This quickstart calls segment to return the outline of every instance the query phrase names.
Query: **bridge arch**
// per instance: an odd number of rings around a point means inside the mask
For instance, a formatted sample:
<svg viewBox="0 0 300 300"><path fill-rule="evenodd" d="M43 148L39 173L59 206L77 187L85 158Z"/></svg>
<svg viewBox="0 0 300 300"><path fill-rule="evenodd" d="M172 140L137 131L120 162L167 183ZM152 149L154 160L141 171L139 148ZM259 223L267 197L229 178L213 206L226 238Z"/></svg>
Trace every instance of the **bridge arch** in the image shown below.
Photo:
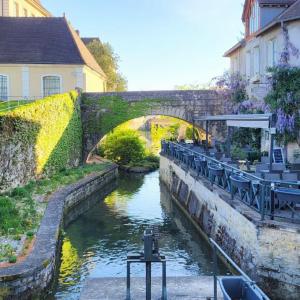
<svg viewBox="0 0 300 300"><path fill-rule="evenodd" d="M210 90L205 90L201 91L160 91L109 93L86 93L81 95L81 106L83 130L83 157L85 161L88 155L95 147L99 141L109 132L119 125L129 120L145 116L160 115L173 117L192 123L194 118L202 115L211 114L211 115L224 113L225 105L224 98L219 95L216 91ZM203 124L195 124L201 128Z"/></svg>

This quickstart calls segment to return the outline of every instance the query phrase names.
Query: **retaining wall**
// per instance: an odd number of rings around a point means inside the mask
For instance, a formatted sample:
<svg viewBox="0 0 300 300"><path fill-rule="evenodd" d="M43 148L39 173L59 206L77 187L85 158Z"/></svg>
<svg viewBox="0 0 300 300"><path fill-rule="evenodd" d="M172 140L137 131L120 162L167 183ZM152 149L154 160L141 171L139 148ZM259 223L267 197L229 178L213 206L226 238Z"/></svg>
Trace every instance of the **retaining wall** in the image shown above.
<svg viewBox="0 0 300 300"><path fill-rule="evenodd" d="M115 181L118 171L117 166L113 165L102 172L93 174L76 183L63 188L55 193L50 197L49 202L36 237L34 248L26 259L22 262L6 268L0 268L0 299L39 299L50 284L52 280L56 270L58 254L60 253L60 232L63 225L69 223L79 215L86 210L86 204L84 207L78 204L86 202L85 199L95 193L98 200L105 197L112 190L111 183Z"/></svg>
<svg viewBox="0 0 300 300"><path fill-rule="evenodd" d="M165 156L161 156L160 167L160 178L167 186L171 193L174 200L199 229L208 237L212 237L247 274L254 280L258 282L262 289L268 293L274 299L300 299L300 230L299 225L273 221L261 221L259 214L238 200L231 200L230 195L218 187L212 187L210 183L201 177L197 179L195 175Z"/></svg>

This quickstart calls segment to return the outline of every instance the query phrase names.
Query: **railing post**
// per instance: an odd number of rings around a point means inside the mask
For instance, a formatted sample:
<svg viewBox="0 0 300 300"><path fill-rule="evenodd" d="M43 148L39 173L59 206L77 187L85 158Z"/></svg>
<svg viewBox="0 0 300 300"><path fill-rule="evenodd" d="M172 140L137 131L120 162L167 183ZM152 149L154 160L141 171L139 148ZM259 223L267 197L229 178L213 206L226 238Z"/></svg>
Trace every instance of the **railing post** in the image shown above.
<svg viewBox="0 0 300 300"><path fill-rule="evenodd" d="M214 276L214 300L217 300L218 297L217 292L217 274L218 270L217 259L217 250L215 245L213 243L213 260Z"/></svg>
<svg viewBox="0 0 300 300"><path fill-rule="evenodd" d="M262 185L260 198L260 202L261 208L260 206L261 216L261 220L264 221L265 217L265 191L266 187L264 182L260 185Z"/></svg>

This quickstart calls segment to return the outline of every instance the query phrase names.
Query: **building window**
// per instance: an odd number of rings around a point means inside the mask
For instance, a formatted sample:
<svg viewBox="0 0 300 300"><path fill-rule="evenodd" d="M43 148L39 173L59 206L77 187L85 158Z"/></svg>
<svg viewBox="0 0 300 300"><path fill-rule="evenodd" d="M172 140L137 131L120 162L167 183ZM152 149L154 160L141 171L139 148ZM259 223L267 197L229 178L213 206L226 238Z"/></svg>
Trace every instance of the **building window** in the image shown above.
<svg viewBox="0 0 300 300"><path fill-rule="evenodd" d="M276 49L277 46L276 39L273 39L268 42L268 67L273 67L277 64Z"/></svg>
<svg viewBox="0 0 300 300"><path fill-rule="evenodd" d="M24 16L27 17L28 16L28 12L27 9L24 9Z"/></svg>
<svg viewBox="0 0 300 300"><path fill-rule="evenodd" d="M0 75L0 100L8 100L8 76L4 75Z"/></svg>
<svg viewBox="0 0 300 300"><path fill-rule="evenodd" d="M61 77L59 76L50 75L48 76L44 76L42 80L43 82L43 97L46 97L51 95L58 94L61 92Z"/></svg>
<svg viewBox="0 0 300 300"><path fill-rule="evenodd" d="M253 50L254 68L254 75L260 74L260 51L259 47L255 47Z"/></svg>
<svg viewBox="0 0 300 300"><path fill-rule="evenodd" d="M15 16L18 17L19 17L19 5L16 1L14 4L15 12Z"/></svg>

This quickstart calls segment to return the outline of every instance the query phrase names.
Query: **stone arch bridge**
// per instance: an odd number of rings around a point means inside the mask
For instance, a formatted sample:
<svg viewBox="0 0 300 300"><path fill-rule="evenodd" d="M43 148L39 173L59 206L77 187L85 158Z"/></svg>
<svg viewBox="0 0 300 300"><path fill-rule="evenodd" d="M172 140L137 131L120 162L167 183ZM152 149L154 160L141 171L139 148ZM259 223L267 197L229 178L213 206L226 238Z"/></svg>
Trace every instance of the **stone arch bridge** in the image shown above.
<svg viewBox="0 0 300 300"><path fill-rule="evenodd" d="M214 90L180 91L175 90L171 91L154 91L132 92L106 93L85 93L81 95L81 107L84 139L83 150L84 160L95 147L102 137L114 128L126 121L143 116L154 115L161 115L173 117L192 123L194 118L209 114L211 115L222 114L226 112L226 104L224 98ZM195 121L195 125L203 128L203 124L198 124ZM217 129L215 126L211 128Z"/></svg>

